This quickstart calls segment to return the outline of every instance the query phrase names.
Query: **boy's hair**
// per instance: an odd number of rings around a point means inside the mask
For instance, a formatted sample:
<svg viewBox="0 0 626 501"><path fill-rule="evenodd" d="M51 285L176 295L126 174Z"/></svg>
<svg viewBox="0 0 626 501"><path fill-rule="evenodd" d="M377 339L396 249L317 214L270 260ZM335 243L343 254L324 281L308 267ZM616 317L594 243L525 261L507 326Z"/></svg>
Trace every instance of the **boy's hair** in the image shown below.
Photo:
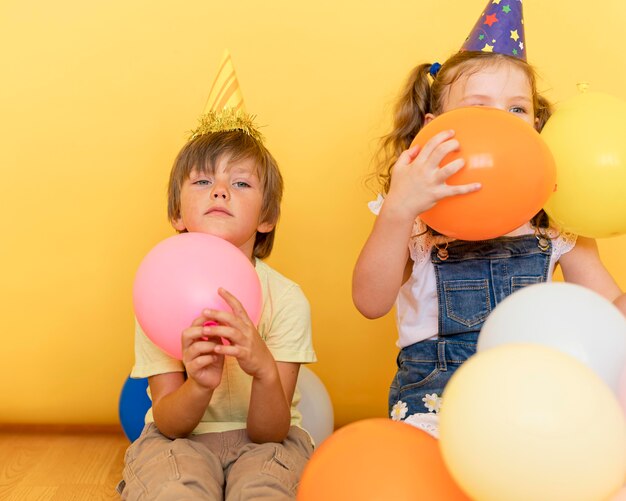
<svg viewBox="0 0 626 501"><path fill-rule="evenodd" d="M393 166L401 153L408 148L415 137L425 124L425 117L428 112L437 115L442 113L444 102L448 94L450 86L462 76L477 72L486 67L503 64L512 64L523 70L529 81L533 98L533 108L537 123L536 128L540 132L552 113L550 103L537 92L537 78L534 68L523 60L502 54L477 51L460 51L450 57L440 68L434 77L430 77L431 64L423 64L414 68L408 78L394 109L394 122L392 132L382 138L378 154L376 170L367 181L376 181L382 188L382 193L386 194L390 186ZM546 225L547 219L542 211L533 218L532 223L540 227Z"/></svg>
<svg viewBox="0 0 626 501"><path fill-rule="evenodd" d="M263 200L259 222L277 223L280 215L280 207L283 191L283 180L276 160L262 143L241 130L231 130L198 135L186 143L175 160L171 171L168 187L168 217L171 222L180 217L181 191L183 184L194 170L208 174L212 174L220 160L226 156L229 162L234 162L249 159L253 160L257 167L257 173L262 186ZM276 226L269 233L256 232L253 255L261 259L269 256L273 247Z"/></svg>

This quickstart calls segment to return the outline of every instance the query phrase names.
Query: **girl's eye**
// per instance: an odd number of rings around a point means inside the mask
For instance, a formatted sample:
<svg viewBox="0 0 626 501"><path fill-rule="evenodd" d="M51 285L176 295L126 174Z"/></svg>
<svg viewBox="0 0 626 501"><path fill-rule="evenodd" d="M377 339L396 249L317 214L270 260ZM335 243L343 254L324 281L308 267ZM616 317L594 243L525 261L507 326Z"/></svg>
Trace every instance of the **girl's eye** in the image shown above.
<svg viewBox="0 0 626 501"><path fill-rule="evenodd" d="M511 112L514 113L524 114L526 113L526 109L522 107L515 106L510 109Z"/></svg>
<svg viewBox="0 0 626 501"><path fill-rule="evenodd" d="M242 188L251 187L249 186L251 185L244 181L237 181L233 183L234 186L238 188Z"/></svg>
<svg viewBox="0 0 626 501"><path fill-rule="evenodd" d="M487 106L489 105L486 99L480 96L471 96L467 98L466 98L464 102L464 106L476 107L477 106Z"/></svg>
<svg viewBox="0 0 626 501"><path fill-rule="evenodd" d="M211 182L207 179L201 179L194 182L193 183L194 185L205 186L209 185L210 183Z"/></svg>

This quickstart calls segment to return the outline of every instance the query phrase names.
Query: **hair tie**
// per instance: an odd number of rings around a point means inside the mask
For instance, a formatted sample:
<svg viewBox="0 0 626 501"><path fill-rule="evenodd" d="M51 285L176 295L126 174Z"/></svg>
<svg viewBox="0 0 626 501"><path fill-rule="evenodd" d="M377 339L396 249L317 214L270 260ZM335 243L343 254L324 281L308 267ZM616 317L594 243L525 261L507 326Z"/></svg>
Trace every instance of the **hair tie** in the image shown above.
<svg viewBox="0 0 626 501"><path fill-rule="evenodd" d="M435 63L432 63L429 70L429 74L434 78L437 74L439 71L441 67L441 64L437 62L433 62Z"/></svg>

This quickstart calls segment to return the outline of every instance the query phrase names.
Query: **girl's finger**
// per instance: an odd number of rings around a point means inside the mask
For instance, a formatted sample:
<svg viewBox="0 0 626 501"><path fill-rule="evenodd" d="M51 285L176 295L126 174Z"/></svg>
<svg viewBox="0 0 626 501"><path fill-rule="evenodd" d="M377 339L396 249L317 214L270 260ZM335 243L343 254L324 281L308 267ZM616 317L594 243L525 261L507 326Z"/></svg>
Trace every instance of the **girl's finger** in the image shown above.
<svg viewBox="0 0 626 501"><path fill-rule="evenodd" d="M460 171L465 165L465 160L462 158L458 158L454 160L438 169L436 176L437 181L442 183L446 181L450 177Z"/></svg>
<svg viewBox="0 0 626 501"><path fill-rule="evenodd" d="M429 158L437 147L454 136L454 130L447 130L438 133L428 140L422 148L418 156L421 158Z"/></svg>
<svg viewBox="0 0 626 501"><path fill-rule="evenodd" d="M451 139L439 144L434 150L433 150L428 158L428 164L433 168L438 169L440 165L446 156L451 153L458 150L460 146L459 141L455 139Z"/></svg>
<svg viewBox="0 0 626 501"><path fill-rule="evenodd" d="M446 196L462 195L471 193L477 191L482 187L480 183L469 183L471 184L459 185L446 185Z"/></svg>
<svg viewBox="0 0 626 501"><path fill-rule="evenodd" d="M417 156L421 148L419 145L415 145L402 152L398 158L397 162L401 165L409 165Z"/></svg>

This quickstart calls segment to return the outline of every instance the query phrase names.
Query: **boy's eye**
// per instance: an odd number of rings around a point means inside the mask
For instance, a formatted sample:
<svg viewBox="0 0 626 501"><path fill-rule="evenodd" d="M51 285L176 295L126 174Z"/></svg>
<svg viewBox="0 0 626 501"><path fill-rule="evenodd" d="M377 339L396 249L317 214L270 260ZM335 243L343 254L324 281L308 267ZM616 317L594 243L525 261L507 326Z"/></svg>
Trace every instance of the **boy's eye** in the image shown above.
<svg viewBox="0 0 626 501"><path fill-rule="evenodd" d="M251 187L249 186L251 185L244 181L237 181L233 183L234 186L238 188L242 188Z"/></svg>
<svg viewBox="0 0 626 501"><path fill-rule="evenodd" d="M200 179L195 181L191 184L203 186L208 185L210 184L210 180L206 179Z"/></svg>
<svg viewBox="0 0 626 501"><path fill-rule="evenodd" d="M513 113L517 113L524 114L526 113L526 109L522 107L516 106L514 107L513 107L509 110Z"/></svg>

